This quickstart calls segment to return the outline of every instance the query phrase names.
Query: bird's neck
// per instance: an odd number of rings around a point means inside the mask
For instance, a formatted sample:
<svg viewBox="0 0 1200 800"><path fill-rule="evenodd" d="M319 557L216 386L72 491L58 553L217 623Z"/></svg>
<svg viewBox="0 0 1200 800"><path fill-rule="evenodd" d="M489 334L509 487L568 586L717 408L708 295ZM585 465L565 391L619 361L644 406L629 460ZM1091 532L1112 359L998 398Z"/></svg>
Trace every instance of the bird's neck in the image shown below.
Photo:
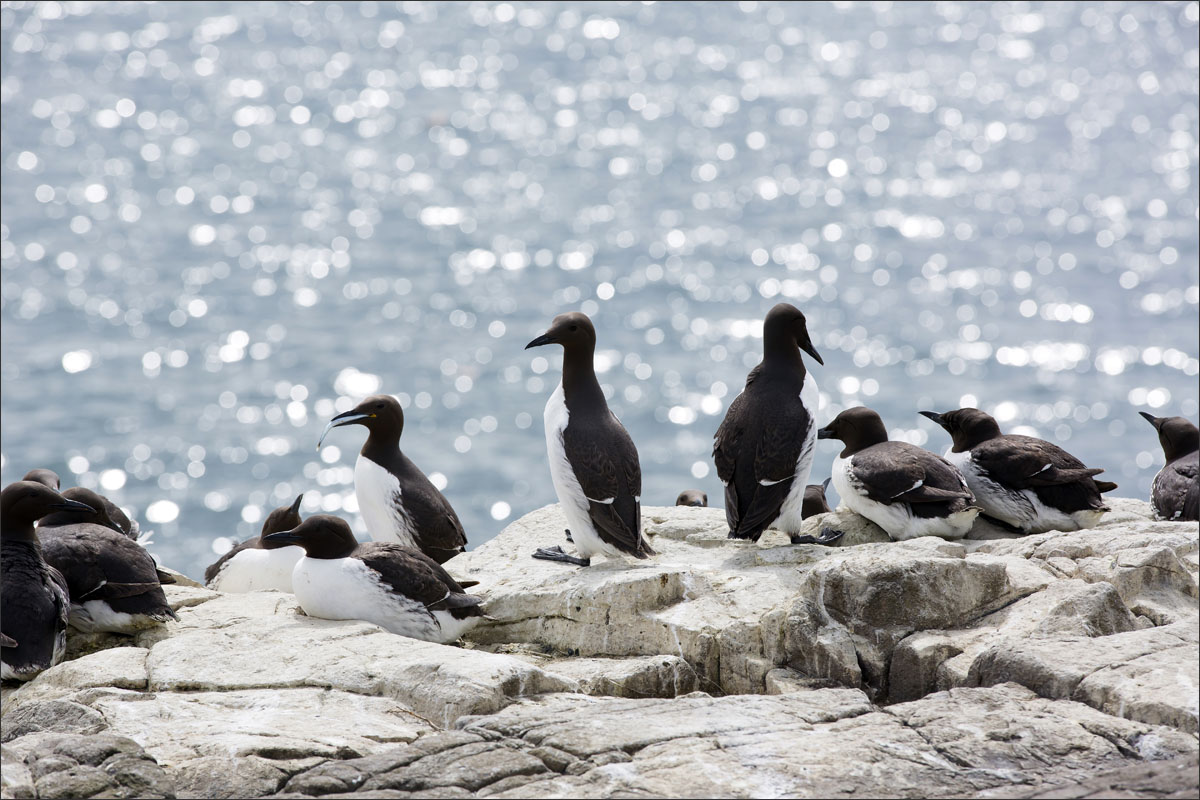
<svg viewBox="0 0 1200 800"><path fill-rule="evenodd" d="M590 408L606 409L607 405L593 366L593 352L582 353L576 358L564 358L562 382L565 402L574 409Z"/></svg>

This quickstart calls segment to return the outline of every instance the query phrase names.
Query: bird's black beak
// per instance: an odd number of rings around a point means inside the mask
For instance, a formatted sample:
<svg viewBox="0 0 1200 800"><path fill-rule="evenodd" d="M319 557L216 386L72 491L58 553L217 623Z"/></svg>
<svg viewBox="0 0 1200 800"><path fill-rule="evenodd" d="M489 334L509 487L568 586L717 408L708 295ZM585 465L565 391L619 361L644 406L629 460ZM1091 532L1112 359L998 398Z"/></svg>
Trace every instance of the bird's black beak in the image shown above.
<svg viewBox="0 0 1200 800"><path fill-rule="evenodd" d="M556 339L548 333L546 333L529 342L524 349L528 349L541 346L548 344L556 343Z"/></svg>
<svg viewBox="0 0 1200 800"><path fill-rule="evenodd" d="M1160 427L1161 419L1150 414L1146 412L1138 412L1144 418L1152 425L1157 429Z"/></svg>
<svg viewBox="0 0 1200 800"><path fill-rule="evenodd" d="M290 513L298 513L304 494L302 492L294 501L289 508Z"/></svg>
<svg viewBox="0 0 1200 800"><path fill-rule="evenodd" d="M812 343L806 328L804 328L801 333L796 336L797 345L801 350L809 355L816 360L819 364L824 365L823 360Z"/></svg>
<svg viewBox="0 0 1200 800"><path fill-rule="evenodd" d="M77 512L96 513L95 509L88 505L80 502L64 498L51 505L51 508L56 510Z"/></svg>
<svg viewBox="0 0 1200 800"><path fill-rule="evenodd" d="M350 410L334 417L328 422L319 439L317 449L319 450L327 433L334 428L356 423L371 417L371 414L360 412L356 410Z"/></svg>
<svg viewBox="0 0 1200 800"><path fill-rule="evenodd" d="M818 430L817 435L817 439L833 439L837 438L831 428L827 426Z"/></svg>
<svg viewBox="0 0 1200 800"><path fill-rule="evenodd" d="M926 417L936 423L944 427L941 413L930 411L920 411L919 414Z"/></svg>
<svg viewBox="0 0 1200 800"><path fill-rule="evenodd" d="M821 485L823 494L827 490L831 482L832 478L830 477L824 480Z"/></svg>
<svg viewBox="0 0 1200 800"><path fill-rule="evenodd" d="M294 530L275 532L263 537L263 541L283 545L300 544L303 538L301 534L299 534Z"/></svg>

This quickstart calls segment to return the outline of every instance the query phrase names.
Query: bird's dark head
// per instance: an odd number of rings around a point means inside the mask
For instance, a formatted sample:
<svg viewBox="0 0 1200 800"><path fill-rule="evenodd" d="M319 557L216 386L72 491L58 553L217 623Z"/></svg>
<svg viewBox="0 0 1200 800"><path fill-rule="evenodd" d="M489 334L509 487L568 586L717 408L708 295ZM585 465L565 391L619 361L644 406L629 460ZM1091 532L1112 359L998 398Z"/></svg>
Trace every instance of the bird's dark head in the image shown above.
<svg viewBox="0 0 1200 800"><path fill-rule="evenodd" d="M528 343L525 349L551 344L560 344L566 352L587 352L594 351L596 340L596 333L593 324L588 316L581 312L569 312L555 317L546 332Z"/></svg>
<svg viewBox="0 0 1200 800"><path fill-rule="evenodd" d="M326 515L313 515L306 519L293 529L272 533L262 537L262 543L267 549L295 545L304 548L308 557L319 559L333 559L348 557L358 544L348 523L337 517Z"/></svg>
<svg viewBox="0 0 1200 800"><path fill-rule="evenodd" d="M61 489L61 483L58 474L49 469L41 468L36 468L28 472L22 479L22 481L30 481L44 484L56 490Z"/></svg>
<svg viewBox="0 0 1200 800"><path fill-rule="evenodd" d="M809 355L823 366L823 360L812 343L808 330L805 316L799 309L788 303L779 303L770 310L765 318L763 332L765 353L770 353L777 350L783 352L794 352L794 348L798 348Z"/></svg>
<svg viewBox="0 0 1200 800"><path fill-rule="evenodd" d="M995 419L988 414L976 408L966 407L942 413L923 410L919 413L937 423L952 436L954 452L964 452L984 442L1001 436L1001 431Z"/></svg>
<svg viewBox="0 0 1200 800"><path fill-rule="evenodd" d="M1158 433L1160 442L1167 461L1173 461L1182 456L1200 449L1200 429L1184 417L1155 417L1146 412L1139 412L1144 418L1154 426Z"/></svg>
<svg viewBox="0 0 1200 800"><path fill-rule="evenodd" d="M260 539L272 533L294 529L302 523L299 508L303 498L303 492L288 506L281 506L271 511L264 521L260 534Z"/></svg>
<svg viewBox="0 0 1200 800"><path fill-rule="evenodd" d="M677 506L708 507L708 501L707 494L699 490L691 489L680 493L677 498L675 504Z"/></svg>
<svg viewBox="0 0 1200 800"><path fill-rule="evenodd" d="M33 522L59 511L87 514L95 513L96 509L84 503L66 498L56 490L39 482L20 481L11 484L0 491L0 531L5 539L22 540L31 540L35 538Z"/></svg>
<svg viewBox="0 0 1200 800"><path fill-rule="evenodd" d="M805 487L802 503L801 518L805 519L818 514L830 512L832 510L828 504L825 492L830 483L831 479L827 478L820 484L810 484Z"/></svg>
<svg viewBox="0 0 1200 800"><path fill-rule="evenodd" d="M840 455L844 458L865 448L888 440L887 430L877 412L866 407L859 406L847 409L838 414L826 427L818 430L817 434L819 439L836 439L842 441L846 446Z"/></svg>
<svg viewBox="0 0 1200 800"><path fill-rule="evenodd" d="M335 428L355 424L361 425L367 428L371 434L389 437L393 436L398 441L403 430L404 420L403 411L398 400L390 395L373 395L365 399L353 408L332 418L321 435L317 446L318 450L329 431Z"/></svg>

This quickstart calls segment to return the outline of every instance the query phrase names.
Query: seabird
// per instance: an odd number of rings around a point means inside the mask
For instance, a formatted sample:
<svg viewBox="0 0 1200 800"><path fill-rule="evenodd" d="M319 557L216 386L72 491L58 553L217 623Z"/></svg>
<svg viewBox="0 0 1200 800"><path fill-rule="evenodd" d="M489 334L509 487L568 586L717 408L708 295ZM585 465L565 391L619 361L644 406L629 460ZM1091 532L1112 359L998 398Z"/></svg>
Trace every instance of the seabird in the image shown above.
<svg viewBox="0 0 1200 800"><path fill-rule="evenodd" d="M91 520L110 528L144 545L148 543L148 539L144 541L138 540L141 534L139 525L135 520L131 520L120 507L102 495L94 494L102 501L104 514L95 520ZM44 467L29 471L21 480L38 482L57 490L61 487L60 479L57 473ZM68 489L62 494L69 497L67 493L72 490Z"/></svg>
<svg viewBox="0 0 1200 800"><path fill-rule="evenodd" d="M819 400L816 382L807 372L800 351L824 365L810 338L803 313L793 305L781 303L769 310L763 325L763 360L748 374L744 390L733 400L714 438L713 456L719 478L725 487L725 506L730 538L757 541L765 529L774 526L793 535L800 532L803 498L813 458L816 428L813 419Z"/></svg>
<svg viewBox="0 0 1200 800"><path fill-rule="evenodd" d="M675 502L675 506L708 507L708 502L707 494L698 489L691 489L683 491L679 494Z"/></svg>
<svg viewBox="0 0 1200 800"><path fill-rule="evenodd" d="M38 529L46 562L61 572L67 583L71 597L70 626L85 632L102 631L121 633L131 633L177 618L166 599L154 560L144 548L126 536L96 522L69 522L60 515L54 515L43 520ZM76 500L84 501L98 513L103 513L102 498L89 490L76 487L67 491Z"/></svg>
<svg viewBox="0 0 1200 800"><path fill-rule="evenodd" d="M45 562L34 526L35 521L55 511L92 512L92 508L82 503L65 499L53 488L35 481L18 481L0 491L0 639L0 679L27 681L62 660L66 649L66 633L70 604L67 584L62 575Z"/></svg>
<svg viewBox="0 0 1200 800"><path fill-rule="evenodd" d="M968 532L980 511L964 478L954 465L934 453L904 442L888 441L886 428L876 411L863 407L854 407L841 412L830 424L817 432L819 439L840 439L846 446L833 462L832 481L843 503L851 510L873 521L897 541L926 536L960 538Z"/></svg>
<svg viewBox="0 0 1200 800"><path fill-rule="evenodd" d="M1195 521L1200 518L1200 429L1184 417L1155 417L1145 412L1139 412L1158 432L1166 463L1156 476L1152 484L1151 502L1155 512L1160 518L1175 521Z"/></svg>
<svg viewBox="0 0 1200 800"><path fill-rule="evenodd" d="M592 555L601 554L613 559L628 555L643 559L655 554L643 535L640 511L641 473L637 449L625 428L609 409L594 370L595 329L588 316L578 311L556 316L547 332L528 343L525 349L552 344L562 345L564 352L561 380L545 406L544 421L550 472L559 503L569 526L569 535L580 557L569 556L559 546L537 549L533 557L588 567Z"/></svg>
<svg viewBox="0 0 1200 800"><path fill-rule="evenodd" d="M1116 484L1092 479L1104 469L1090 468L1055 444L1033 437L1002 433L995 419L979 409L963 408L943 413L924 411L920 413L937 423L952 435L952 444L944 456L960 470L983 513L989 519L1022 533L1039 533L1053 530L1070 531L1094 527L1107 509L1100 494L1117 488Z"/></svg>
<svg viewBox="0 0 1200 800"><path fill-rule="evenodd" d="M400 450L399 443L404 424L403 411L398 401L390 395L377 395L366 398L354 408L330 419L317 445L319 449L330 429L356 423L367 428L369 433L355 464L354 477L356 498L371 538L379 542L390 542L417 549L441 564L465 550L467 540L463 527L451 505L420 469Z"/></svg>
<svg viewBox="0 0 1200 800"><path fill-rule="evenodd" d="M458 639L482 619L481 598L469 595L436 561L415 549L388 542L357 543L346 521L327 515L313 515L291 530L269 534L265 541L300 546L305 552L295 566L292 583L296 598L307 615L325 619L349 619L370 621L393 633L427 641L449 643Z"/></svg>
<svg viewBox="0 0 1200 800"><path fill-rule="evenodd" d="M832 479L827 477L821 484L809 484L805 488L801 513L802 520L815 515L832 511L827 501L825 493Z"/></svg>
<svg viewBox="0 0 1200 800"><path fill-rule="evenodd" d="M237 545L223 555L205 570L205 583L208 588L217 591L235 593L270 590L292 593L292 573L296 563L304 554L302 548L265 540L269 534L296 528L301 522L299 507L303 497L303 492L290 505L276 508L267 517L262 526L260 534Z"/></svg>

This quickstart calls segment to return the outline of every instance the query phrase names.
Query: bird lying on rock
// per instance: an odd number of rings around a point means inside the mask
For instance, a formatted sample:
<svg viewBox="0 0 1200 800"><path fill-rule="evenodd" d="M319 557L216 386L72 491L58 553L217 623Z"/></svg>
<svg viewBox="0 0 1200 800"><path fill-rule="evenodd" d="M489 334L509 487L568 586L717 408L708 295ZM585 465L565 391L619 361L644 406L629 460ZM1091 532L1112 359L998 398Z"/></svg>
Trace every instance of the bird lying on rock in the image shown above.
<svg viewBox="0 0 1200 800"><path fill-rule="evenodd" d="M138 542L144 546L148 543L148 539L142 539L140 527L136 520L130 519L120 507L104 496L94 492L93 496L101 502L103 514L98 514L94 520L98 524L102 524ZM57 473L44 467L29 471L22 480L38 482L60 491L60 479ZM64 496L68 496L72 489L63 491Z"/></svg>
<svg viewBox="0 0 1200 800"><path fill-rule="evenodd" d="M925 411L919 413L937 423L952 435L952 444L944 456L959 469L986 517L1020 533L1039 533L1052 530L1071 531L1095 526L1107 509L1100 494L1117 488L1117 484L1093 480L1103 469L1089 468L1057 445L1035 437L1002 433L995 419L977 408L962 408L944 413Z"/></svg>
<svg viewBox="0 0 1200 800"><path fill-rule="evenodd" d="M34 522L52 513L91 513L94 509L82 503L63 498L56 489L39 482L21 481L9 485L0 492L0 679L27 681L61 661L66 651L66 635L70 606L68 586L60 572L47 564L43 557Z"/></svg>
<svg viewBox="0 0 1200 800"><path fill-rule="evenodd" d="M1156 428L1167 463L1157 474L1152 483L1151 502L1157 516L1165 520L1180 521L1195 521L1200 519L1200 429L1184 417L1155 417L1145 412L1139 413Z"/></svg>
<svg viewBox="0 0 1200 800"><path fill-rule="evenodd" d="M265 519L259 535L236 545L205 570L205 585L212 590L235 593L270 590L292 592L292 573L296 564L305 553L301 547L265 540L269 534L293 529L301 523L299 507L303 497L303 492L290 505L276 508Z"/></svg>
<svg viewBox="0 0 1200 800"><path fill-rule="evenodd" d="M359 544L345 521L329 515L313 515L292 530L267 534L265 541L300 546L305 552L294 568L292 583L294 594L307 615L324 619L369 621L391 632L422 640L443 643L454 642L483 618L480 598L469 594L435 561L419 551L392 543L374 542Z"/></svg>

